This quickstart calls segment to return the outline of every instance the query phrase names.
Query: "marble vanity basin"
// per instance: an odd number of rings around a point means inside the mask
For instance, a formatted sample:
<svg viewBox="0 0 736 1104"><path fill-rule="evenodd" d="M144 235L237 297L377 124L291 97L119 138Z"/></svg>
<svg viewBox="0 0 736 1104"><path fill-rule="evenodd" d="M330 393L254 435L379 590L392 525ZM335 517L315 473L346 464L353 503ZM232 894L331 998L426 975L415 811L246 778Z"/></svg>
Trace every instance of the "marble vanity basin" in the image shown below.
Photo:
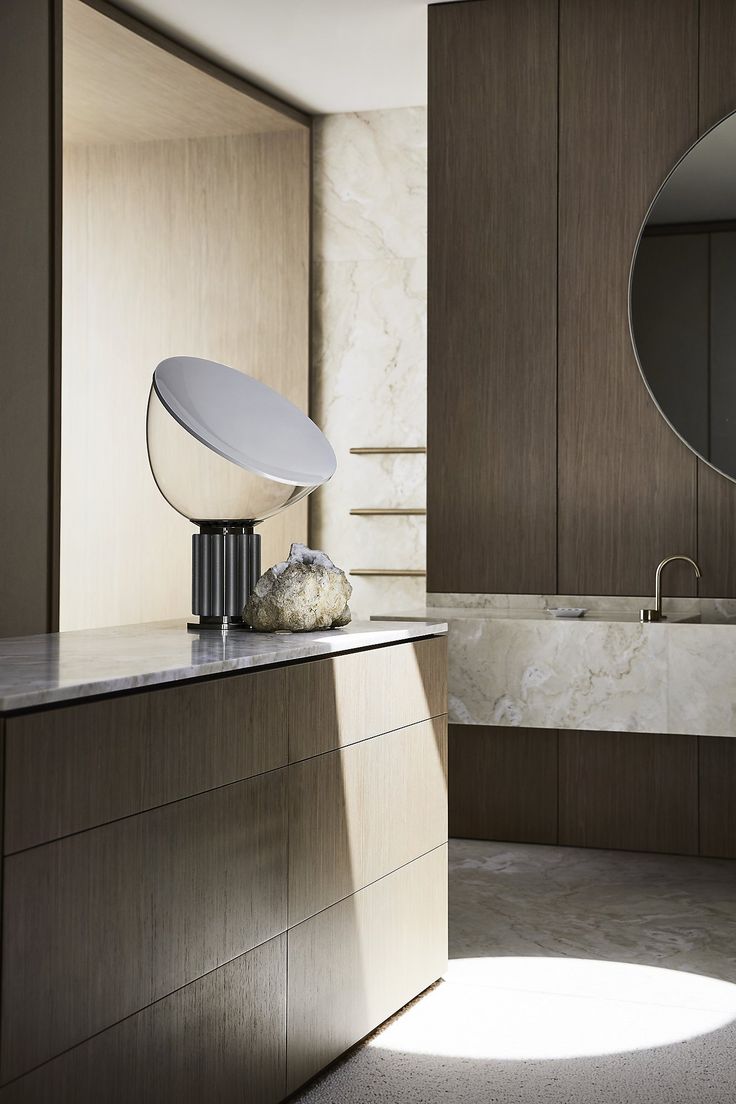
<svg viewBox="0 0 736 1104"><path fill-rule="evenodd" d="M449 721L465 724L736 736L736 612L729 606L703 602L698 610L685 600L675 600L662 622L642 624L637 609L648 602L634 598L624 608L591 610L582 619L554 618L542 608L470 608L459 606L434 606L391 614L392 620L438 620L449 624Z"/></svg>
<svg viewBox="0 0 736 1104"><path fill-rule="evenodd" d="M689 614L675 614L667 616L666 620L674 624L680 623L685 624L720 625L730 625L736 628L736 619L733 615L720 612L716 611L706 611Z"/></svg>

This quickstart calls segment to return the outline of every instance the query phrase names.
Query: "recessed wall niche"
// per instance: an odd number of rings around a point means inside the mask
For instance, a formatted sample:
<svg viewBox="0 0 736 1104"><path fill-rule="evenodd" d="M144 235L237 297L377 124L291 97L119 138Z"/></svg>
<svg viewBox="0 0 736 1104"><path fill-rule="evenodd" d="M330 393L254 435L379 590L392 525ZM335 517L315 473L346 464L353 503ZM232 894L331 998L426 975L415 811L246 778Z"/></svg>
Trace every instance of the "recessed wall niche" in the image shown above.
<svg viewBox="0 0 736 1104"><path fill-rule="evenodd" d="M62 44L63 98L60 525L59 628L71 629L187 616L190 602L189 524L171 511L156 490L148 465L145 432L147 396L154 366L168 355L187 354L230 364L267 383L306 411L308 399L309 120L254 93L135 32L113 9L76 0L64 0ZM284 557L291 540L306 540L306 504L300 504L262 526L264 566Z"/></svg>

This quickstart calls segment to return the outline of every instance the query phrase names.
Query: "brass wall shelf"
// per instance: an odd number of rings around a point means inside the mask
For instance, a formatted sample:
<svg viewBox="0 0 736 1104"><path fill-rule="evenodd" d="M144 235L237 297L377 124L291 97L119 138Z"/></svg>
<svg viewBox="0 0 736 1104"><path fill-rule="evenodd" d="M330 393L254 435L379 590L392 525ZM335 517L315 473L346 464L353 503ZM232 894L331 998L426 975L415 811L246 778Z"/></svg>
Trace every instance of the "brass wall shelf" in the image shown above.
<svg viewBox="0 0 736 1104"><path fill-rule="evenodd" d="M359 455L386 454L426 454L426 446L388 446L384 447L356 447L349 450L350 454Z"/></svg>
<svg viewBox="0 0 736 1104"><path fill-rule="evenodd" d="M355 576L370 576L385 577L392 576L415 577L422 577L426 576L426 571L422 569L384 569L361 568L349 570L349 574Z"/></svg>
<svg viewBox="0 0 736 1104"><path fill-rule="evenodd" d="M389 508L377 507L375 508L354 508L350 510L350 515L361 516L426 516L426 508L415 507L399 508Z"/></svg>

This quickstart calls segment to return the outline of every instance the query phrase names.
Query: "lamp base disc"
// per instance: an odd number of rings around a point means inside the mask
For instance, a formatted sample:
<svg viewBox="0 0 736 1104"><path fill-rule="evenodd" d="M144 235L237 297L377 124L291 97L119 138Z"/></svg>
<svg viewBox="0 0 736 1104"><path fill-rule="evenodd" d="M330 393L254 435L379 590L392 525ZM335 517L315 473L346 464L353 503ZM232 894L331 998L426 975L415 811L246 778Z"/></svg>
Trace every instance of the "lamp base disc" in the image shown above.
<svg viewBox="0 0 736 1104"><path fill-rule="evenodd" d="M252 628L243 621L233 622L226 619L220 620L216 618L203 618L200 622L187 622L187 630L192 631L215 632L227 633L232 631L243 632L252 632Z"/></svg>

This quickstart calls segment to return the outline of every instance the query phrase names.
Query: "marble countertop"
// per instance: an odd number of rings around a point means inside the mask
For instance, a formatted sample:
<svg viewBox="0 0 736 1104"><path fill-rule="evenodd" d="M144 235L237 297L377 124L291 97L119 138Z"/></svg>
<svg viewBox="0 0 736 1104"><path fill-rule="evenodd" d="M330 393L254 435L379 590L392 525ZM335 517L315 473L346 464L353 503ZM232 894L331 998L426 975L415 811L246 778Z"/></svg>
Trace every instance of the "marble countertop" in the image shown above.
<svg viewBox="0 0 736 1104"><path fill-rule="evenodd" d="M393 619L400 621L421 622L463 620L537 621L577 623L586 622L635 624L640 622L639 609L588 609L582 617L556 617L544 608L516 608L443 606L421 608L376 615L375 620ZM696 623L711 625L736 625L736 616L714 610L704 609L699 611L677 610L664 614L662 621L649 623L648 627L659 625L691 625ZM653 606L653 600L641 599L642 607Z"/></svg>
<svg viewBox="0 0 736 1104"><path fill-rule="evenodd" d="M88 697L311 658L315 658L445 633L448 625L435 621L381 621L355 622L341 629L308 633L265 634L248 632L188 631L185 620L0 639L0 713Z"/></svg>

